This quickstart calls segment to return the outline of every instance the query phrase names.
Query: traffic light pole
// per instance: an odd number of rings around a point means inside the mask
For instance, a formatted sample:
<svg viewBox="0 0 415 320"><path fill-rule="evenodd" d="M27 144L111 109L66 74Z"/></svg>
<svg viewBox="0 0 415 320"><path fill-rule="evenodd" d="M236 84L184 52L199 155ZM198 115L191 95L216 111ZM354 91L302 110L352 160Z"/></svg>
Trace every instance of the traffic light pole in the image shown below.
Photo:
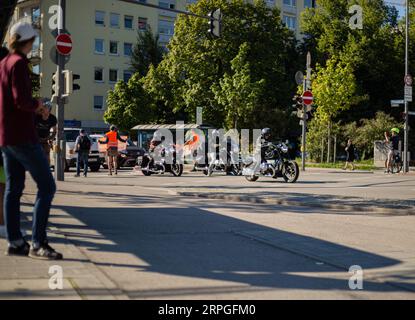
<svg viewBox="0 0 415 320"><path fill-rule="evenodd" d="M57 143L55 157L55 179L58 181L64 181L64 175L66 156L66 149L64 133L64 101L63 97L64 89L64 75L62 71L65 69L65 60L63 55L57 53L57 75L59 78L59 83L57 103ZM58 24L58 34L64 33L65 27L65 18L66 0L59 0L59 6L62 13L63 14L59 15L61 20Z"/></svg>
<svg viewBox="0 0 415 320"><path fill-rule="evenodd" d="M302 171L305 171L306 163L306 142L307 120L307 115L306 108L307 108L305 104L303 104L303 109L302 130L302 167L301 165ZM308 52L307 57L307 61L306 66L307 70L307 74L306 78L303 83L303 92L310 89L311 73L311 56L310 52Z"/></svg>
<svg viewBox="0 0 415 320"><path fill-rule="evenodd" d="M405 173L409 172L408 145L409 120L408 109L408 102L406 98L404 100L405 109L405 113L404 136L404 144L403 163L404 161L403 172ZM407 0L406 3L406 27L405 56L405 75L409 75L409 1Z"/></svg>

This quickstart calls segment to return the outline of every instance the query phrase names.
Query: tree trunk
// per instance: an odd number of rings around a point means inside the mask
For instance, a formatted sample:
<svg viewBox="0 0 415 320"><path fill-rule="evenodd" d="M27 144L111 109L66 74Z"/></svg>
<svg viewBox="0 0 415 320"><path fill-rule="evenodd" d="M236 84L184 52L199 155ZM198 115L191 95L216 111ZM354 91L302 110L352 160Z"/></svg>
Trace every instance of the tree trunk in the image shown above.
<svg viewBox="0 0 415 320"><path fill-rule="evenodd" d="M335 134L334 139L334 150L333 163L336 163L337 151L337 137Z"/></svg>
<svg viewBox="0 0 415 320"><path fill-rule="evenodd" d="M331 124L329 121L328 128L328 132L327 143L328 147L327 154L327 163L330 163L331 155Z"/></svg>
<svg viewBox="0 0 415 320"><path fill-rule="evenodd" d="M323 163L324 161L324 140L325 140L323 135L321 142L321 152L320 159L320 163Z"/></svg>

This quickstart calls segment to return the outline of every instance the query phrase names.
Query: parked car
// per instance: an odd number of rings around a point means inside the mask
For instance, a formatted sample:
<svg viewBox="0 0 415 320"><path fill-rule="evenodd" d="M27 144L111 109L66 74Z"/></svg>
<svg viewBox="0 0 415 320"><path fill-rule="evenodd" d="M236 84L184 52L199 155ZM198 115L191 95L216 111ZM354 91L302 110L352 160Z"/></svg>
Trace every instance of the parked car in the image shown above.
<svg viewBox="0 0 415 320"><path fill-rule="evenodd" d="M119 145L119 152L117 160L118 166L118 168L127 167L131 168L135 166L137 163L137 157L142 156L146 153L144 149L137 146L131 139L127 139L127 141L125 144L121 143ZM107 157L105 153L105 160L103 164L103 167L107 169L108 168L107 161Z"/></svg>

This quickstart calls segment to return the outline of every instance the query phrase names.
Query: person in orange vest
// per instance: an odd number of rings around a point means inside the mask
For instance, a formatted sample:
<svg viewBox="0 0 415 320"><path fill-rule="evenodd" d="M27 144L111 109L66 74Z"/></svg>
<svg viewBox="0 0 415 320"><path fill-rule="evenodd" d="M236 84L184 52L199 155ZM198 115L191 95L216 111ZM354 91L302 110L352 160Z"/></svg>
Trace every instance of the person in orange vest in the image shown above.
<svg viewBox="0 0 415 320"><path fill-rule="evenodd" d="M118 162L118 141L125 143L127 140L122 139L119 134L118 130L115 126L111 126L110 131L105 134L105 140L103 141L99 141L100 144L107 144L108 167L109 171L109 175L112 175L112 170L114 167L114 172L116 176L117 174Z"/></svg>

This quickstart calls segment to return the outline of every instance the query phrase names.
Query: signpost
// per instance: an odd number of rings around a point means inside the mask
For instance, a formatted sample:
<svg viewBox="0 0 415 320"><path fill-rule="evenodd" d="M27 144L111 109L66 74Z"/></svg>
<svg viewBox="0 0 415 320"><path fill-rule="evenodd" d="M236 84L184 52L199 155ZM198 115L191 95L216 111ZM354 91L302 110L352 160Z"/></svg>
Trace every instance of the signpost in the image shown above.
<svg viewBox="0 0 415 320"><path fill-rule="evenodd" d="M409 86L405 85L404 90L404 100L407 102L412 102L412 92L413 94L412 86Z"/></svg>
<svg viewBox="0 0 415 320"><path fill-rule="evenodd" d="M306 141L307 119L307 115L306 108L313 103L313 96L310 90L311 88L311 55L309 51L307 54L306 68L307 70L307 75L305 79L303 79L303 90L304 92L302 97L303 99L303 116L301 126L302 124L302 144L301 148L302 156L302 171L305 171L306 155Z"/></svg>
<svg viewBox="0 0 415 320"><path fill-rule="evenodd" d="M408 109L408 102L412 102L412 78L409 74L409 14L409 1L406 1L405 28L405 81L404 79L405 85L405 104L404 102L405 107L405 111L404 111L406 115L405 119L404 132L404 148L403 161L404 163L403 168L403 172L405 173L409 172L408 145L409 122Z"/></svg>
<svg viewBox="0 0 415 320"><path fill-rule="evenodd" d="M56 49L60 55L68 55L71 53L72 49L72 40L70 35L66 34L59 34L56 38Z"/></svg>
<svg viewBox="0 0 415 320"><path fill-rule="evenodd" d="M413 82L413 79L411 75L407 74L404 79L404 82L406 86L412 86Z"/></svg>
<svg viewBox="0 0 415 320"><path fill-rule="evenodd" d="M302 96L304 105L308 106L312 104L313 102L313 96L312 92L307 90L307 91L304 92Z"/></svg>
<svg viewBox="0 0 415 320"><path fill-rule="evenodd" d="M57 57L58 62L56 74L59 79L59 86L57 94L57 141L55 160L55 179L58 181L64 181L64 176L66 148L64 133L64 104L65 102L63 98L64 82L64 76L62 71L65 69L65 56L71 52L72 48L72 42L64 32L65 26L65 18L66 0L59 0L59 7L62 13L58 17L58 35L56 39L56 48L58 52ZM62 53L58 50L62 50Z"/></svg>

